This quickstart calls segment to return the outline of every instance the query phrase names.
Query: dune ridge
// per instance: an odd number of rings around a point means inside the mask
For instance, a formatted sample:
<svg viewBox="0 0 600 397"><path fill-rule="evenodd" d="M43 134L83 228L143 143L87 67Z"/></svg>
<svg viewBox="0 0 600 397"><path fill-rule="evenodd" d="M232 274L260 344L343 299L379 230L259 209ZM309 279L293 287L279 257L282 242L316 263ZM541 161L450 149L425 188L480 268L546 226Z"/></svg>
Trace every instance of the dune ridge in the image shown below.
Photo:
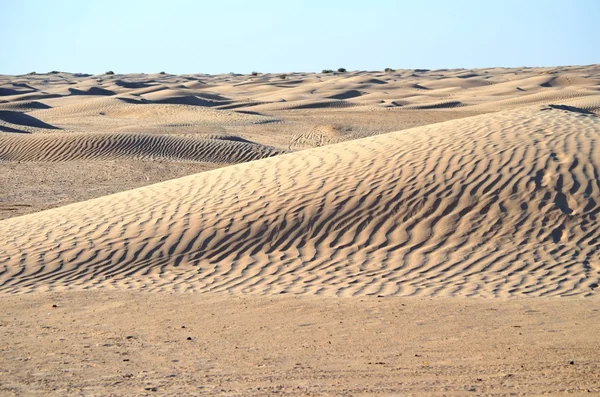
<svg viewBox="0 0 600 397"><path fill-rule="evenodd" d="M444 122L240 164L105 197L0 222L0 292L15 293L50 290L100 288L131 288L150 291L201 291L260 294L313 294L344 296L383 295L512 297L517 296L596 296L600 275L597 215L600 211L600 153L598 148L600 121L597 116L563 109L534 106Z"/></svg>
<svg viewBox="0 0 600 397"><path fill-rule="evenodd" d="M396 108L402 102L405 110L449 102L461 103L465 110L500 111L525 105L586 95L598 95L600 91L600 72L597 65L549 68L507 68L435 70L396 70L385 72L358 71L326 74L318 73L266 73L253 76L235 74L213 75L146 75L142 74L101 76L70 74L23 76L0 76L0 97L3 102L39 101L54 105L73 96L92 99L106 98L114 101L101 101L44 113L53 119L60 118L75 110L79 113L99 107L105 109L113 107L117 98L133 100L136 104L185 106L171 111L191 112L186 106L205 108L232 109L259 106L266 111L290 111L302 109L318 109L374 106L378 108ZM215 111L211 117L228 117ZM157 105L156 109L169 109Z"/></svg>

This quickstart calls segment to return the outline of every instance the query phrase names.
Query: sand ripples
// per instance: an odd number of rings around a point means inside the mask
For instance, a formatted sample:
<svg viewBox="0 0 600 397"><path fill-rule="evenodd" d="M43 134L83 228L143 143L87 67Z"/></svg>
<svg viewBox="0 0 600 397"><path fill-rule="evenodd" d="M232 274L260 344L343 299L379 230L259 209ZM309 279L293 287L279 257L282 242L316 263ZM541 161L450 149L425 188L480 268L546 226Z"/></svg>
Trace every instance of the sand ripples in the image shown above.
<svg viewBox="0 0 600 397"><path fill-rule="evenodd" d="M0 222L0 291L6 292L90 288L130 288L158 291L168 290L266 294L320 294L342 296L375 295L542 296L594 295L600 280L599 230L597 220L600 198L600 122L597 116L558 109L527 108L468 118L318 148L237 165L31 215Z"/></svg>
<svg viewBox="0 0 600 397"><path fill-rule="evenodd" d="M207 139L197 136L160 135L142 134L72 134L41 134L30 136L0 136L0 161L60 161L130 159L183 161L196 161L216 163L238 163L273 156L284 152L267 146L232 139Z"/></svg>

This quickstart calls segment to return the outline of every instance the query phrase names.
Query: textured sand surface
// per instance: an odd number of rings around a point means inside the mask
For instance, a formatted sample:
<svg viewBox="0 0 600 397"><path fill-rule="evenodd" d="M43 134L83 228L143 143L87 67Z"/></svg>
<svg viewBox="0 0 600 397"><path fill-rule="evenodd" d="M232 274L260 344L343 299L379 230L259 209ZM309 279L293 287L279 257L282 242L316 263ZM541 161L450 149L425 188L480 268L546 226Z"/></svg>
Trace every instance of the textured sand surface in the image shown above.
<svg viewBox="0 0 600 397"><path fill-rule="evenodd" d="M600 67L593 65L579 67L375 72L269 75L131 75L93 76L66 74L0 77L0 307L0 334L6 342L0 352L0 391L17 394L141 394L154 392L200 394L384 394L461 395L472 391L491 395L599 392L597 353L600 342L596 321L600 275ZM178 322L190 324L199 331L183 347ZM133 369L123 368L122 349L135 357ZM193 358L185 353L202 340ZM335 347L321 346L326 335ZM408 314L403 312L405 304L417 307ZM417 346L432 357L423 360ZM244 354L232 348L248 347Z"/></svg>
<svg viewBox="0 0 600 397"><path fill-rule="evenodd" d="M222 291L263 294L284 293L346 296L365 295L553 296L594 295L600 281L599 229L595 218L600 210L600 154L597 143L600 136L600 119L593 114L537 106L472 117L360 139L232 166L51 210L0 222L0 261L4 269L0 275L0 291L16 292L97 287L179 291Z"/></svg>
<svg viewBox="0 0 600 397"><path fill-rule="evenodd" d="M0 341L11 341L0 348L0 395L117 395L203 395L256 396L279 395L304 396L379 396L551 395L588 396L600 393L598 300L532 298L516 300L443 298L386 298L268 297L201 294L149 294L134 292L96 291L5 296L0 301Z"/></svg>

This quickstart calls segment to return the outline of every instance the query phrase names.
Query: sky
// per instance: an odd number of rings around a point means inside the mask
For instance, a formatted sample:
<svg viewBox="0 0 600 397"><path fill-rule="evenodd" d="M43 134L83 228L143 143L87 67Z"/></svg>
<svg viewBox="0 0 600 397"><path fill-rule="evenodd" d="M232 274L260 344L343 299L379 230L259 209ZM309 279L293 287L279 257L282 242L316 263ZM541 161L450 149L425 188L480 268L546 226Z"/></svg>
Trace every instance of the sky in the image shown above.
<svg viewBox="0 0 600 397"><path fill-rule="evenodd" d="M54 70L97 74L111 70L117 73L226 73L318 71L343 67L349 70L369 70L423 68L458 68L580 65L600 63L600 0L551 0L409 1L321 0L317 1L149 0L0 0L0 74L22 74L34 71L40 73Z"/></svg>

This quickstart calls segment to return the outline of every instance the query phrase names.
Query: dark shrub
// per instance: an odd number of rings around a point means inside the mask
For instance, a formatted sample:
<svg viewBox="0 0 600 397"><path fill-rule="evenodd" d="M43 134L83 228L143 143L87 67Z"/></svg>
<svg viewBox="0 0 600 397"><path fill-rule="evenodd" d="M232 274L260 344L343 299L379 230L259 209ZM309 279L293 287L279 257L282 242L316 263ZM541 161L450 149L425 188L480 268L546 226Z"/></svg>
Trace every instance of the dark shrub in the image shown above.
<svg viewBox="0 0 600 397"><path fill-rule="evenodd" d="M346 69L344 68L338 68L337 72L338 71L340 73L345 73L346 71Z"/></svg>
<svg viewBox="0 0 600 397"><path fill-rule="evenodd" d="M325 69L321 71L323 72L321 73L327 73L325 74L332 73L333 73L333 70L329 69Z"/></svg>
<svg viewBox="0 0 600 397"><path fill-rule="evenodd" d="M116 74L112 71L108 71L104 74L109 75L113 75Z"/></svg>

